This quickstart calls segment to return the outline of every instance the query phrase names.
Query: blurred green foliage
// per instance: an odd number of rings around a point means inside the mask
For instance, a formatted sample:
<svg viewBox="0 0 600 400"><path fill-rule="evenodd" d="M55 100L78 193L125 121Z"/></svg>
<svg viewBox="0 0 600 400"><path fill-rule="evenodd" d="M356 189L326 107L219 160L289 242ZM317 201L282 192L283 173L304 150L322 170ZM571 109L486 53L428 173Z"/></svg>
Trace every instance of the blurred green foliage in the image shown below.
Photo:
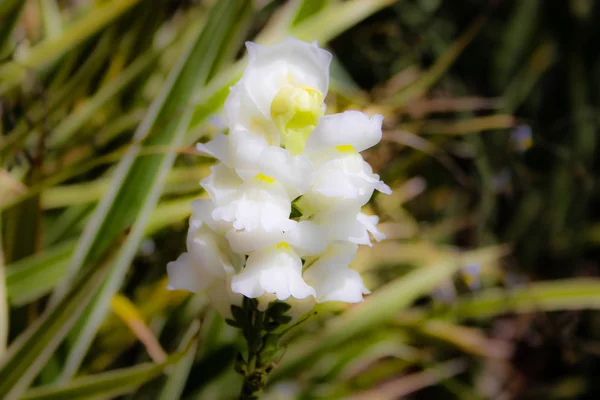
<svg viewBox="0 0 600 400"><path fill-rule="evenodd" d="M384 141L364 155L394 190L392 197L377 196L368 207L380 216L388 241L361 250L352 266L361 272L373 293L359 306L327 304L285 337L287 351L272 372L265 399L526 398L597 398L600 393L600 315L599 251L600 227L597 151L599 67L600 4L590 0L550 1L334 0L246 1L54 0L0 1L0 397L4 399L133 398L233 399L242 385L232 366L242 338L198 297L166 290L165 265L182 251L191 200L205 195L197 183L208 174L211 159L197 156L191 145L224 130L219 114L229 86L239 78L244 65L243 40L274 43L288 35L319 42L334 53L328 112L352 109L384 114Z"/></svg>

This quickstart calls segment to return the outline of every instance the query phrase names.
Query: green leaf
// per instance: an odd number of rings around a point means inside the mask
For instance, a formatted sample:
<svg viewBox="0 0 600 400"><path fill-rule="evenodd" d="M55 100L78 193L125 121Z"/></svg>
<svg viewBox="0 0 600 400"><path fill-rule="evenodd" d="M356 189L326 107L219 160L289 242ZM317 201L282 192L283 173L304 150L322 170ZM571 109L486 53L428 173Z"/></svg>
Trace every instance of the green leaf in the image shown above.
<svg viewBox="0 0 600 400"><path fill-rule="evenodd" d="M5 57L11 50L9 45L13 30L17 23L26 2L21 0L5 0L0 3L0 21L2 22L0 25L0 59Z"/></svg>
<svg viewBox="0 0 600 400"><path fill-rule="evenodd" d="M217 3L208 17L206 27L198 26L190 35L190 45L170 74L160 94L151 106L144 120L134 135L134 143L127 151L115 170L110 187L87 224L70 265L68 277L57 289L53 302L60 298L70 284L73 276L84 265L97 258L106 251L111 242L125 231L130 230L126 239L118 251L108 277L94 301L74 331L73 342L65 363L62 379L66 380L76 372L107 310L110 299L120 286L141 242L149 218L156 205L168 173L176 156L174 152L137 157L145 147L160 146L175 148L182 144L193 110L189 104L221 62L225 53L223 49L229 47L253 3L228 0Z"/></svg>
<svg viewBox="0 0 600 400"><path fill-rule="evenodd" d="M92 36L140 1L141 0L113 0L109 2L104 2L93 9L84 17L75 22L59 36L42 42L31 50L23 59L8 62L0 66L0 95L22 83L31 71L39 71L80 43Z"/></svg>
<svg viewBox="0 0 600 400"><path fill-rule="evenodd" d="M90 269L77 280L73 286L72 290L68 292L54 308L50 309L23 333L11 344L0 368L0 395L5 400L12 400L20 398L29 385L44 366L94 296L95 292L101 284L107 272L108 268L104 266L100 268Z"/></svg>
<svg viewBox="0 0 600 400"><path fill-rule="evenodd" d="M4 256L2 244L2 226L0 221L0 360L4 358L4 354L6 350L8 341L9 314L8 297L8 291L5 276L6 275L4 261Z"/></svg>
<svg viewBox="0 0 600 400"><path fill-rule="evenodd" d="M48 249L41 253L36 254L23 259L6 267L6 276L7 294L11 304L19 306L29 303L50 292L60 281L65 275L69 261L75 246L75 242L65 242Z"/></svg>
<svg viewBox="0 0 600 400"><path fill-rule="evenodd" d="M486 290L471 296L460 298L448 315L458 319L487 318L508 313L520 313L567 310L576 309L600 309L600 279L594 278L578 278L555 281L526 284L506 290L495 288Z"/></svg>
<svg viewBox="0 0 600 400"><path fill-rule="evenodd" d="M34 254L6 267L6 291L11 304L17 306L25 305L46 295L52 291L66 275L70 259L76 246L76 241L65 241L47 248L42 252ZM188 196L176 200L161 202L152 213L145 230L145 235L149 235L174 223L185 220L191 213L190 203L199 197L197 196ZM71 218L78 218L80 210L73 210L78 212ZM55 230L60 228L55 225Z"/></svg>
<svg viewBox="0 0 600 400"><path fill-rule="evenodd" d="M483 16L476 19L458 39L453 43L451 47L442 54L435 62L428 71L393 96L389 101L396 105L404 105L423 94L439 80L476 36L488 20Z"/></svg>
<svg viewBox="0 0 600 400"><path fill-rule="evenodd" d="M190 343L187 350L181 347L178 351L185 352L182 358L178 361L176 365L169 373L168 378L160 395L159 400L163 400L180 399L182 394L195 358L198 345L198 334L200 326L199 322L195 320L188 329L183 338L183 343Z"/></svg>
<svg viewBox="0 0 600 400"><path fill-rule="evenodd" d="M69 399L73 400L78 399L113 398L133 391L153 379L164 373L167 368L180 361L182 354L176 354L169 357L166 362L158 364L150 363L146 363L132 367L119 369L103 373L88 376L76 379L64 385L51 385L43 386L27 391L21 400L58 400Z"/></svg>
<svg viewBox="0 0 600 400"><path fill-rule="evenodd" d="M305 19L290 30L289 34L299 39L309 41L316 40L327 42L362 20L396 1L397 0L372 0L368 1L358 0L353 0L344 2L331 2L321 11Z"/></svg>
<svg viewBox="0 0 600 400"><path fill-rule="evenodd" d="M58 37L62 32L62 22L59 7L56 0L38 0L38 3L46 37L52 39Z"/></svg>
<svg viewBox="0 0 600 400"><path fill-rule="evenodd" d="M139 57L120 74L115 79L108 82L83 106L77 109L60 122L53 130L48 142L49 147L54 148L62 146L70 140L75 133L79 130L93 117L95 113L129 85L152 65L157 60L158 52L149 52Z"/></svg>

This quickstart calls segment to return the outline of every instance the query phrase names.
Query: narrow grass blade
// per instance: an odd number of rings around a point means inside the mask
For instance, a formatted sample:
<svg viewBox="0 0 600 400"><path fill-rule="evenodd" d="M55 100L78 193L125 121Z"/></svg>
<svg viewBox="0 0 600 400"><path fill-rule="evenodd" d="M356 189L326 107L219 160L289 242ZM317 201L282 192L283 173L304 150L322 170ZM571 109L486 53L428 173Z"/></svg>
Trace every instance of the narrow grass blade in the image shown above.
<svg viewBox="0 0 600 400"><path fill-rule="evenodd" d="M128 327L133 334L142 342L152 360L156 363L161 363L165 361L167 356L155 335L146 324L143 318L135 305L124 295L116 293L111 300L111 308L114 314L118 316Z"/></svg>
<svg viewBox="0 0 600 400"><path fill-rule="evenodd" d="M182 348L178 351L185 351L184 356L180 359L176 365L169 373L168 378L160 394L159 400L168 400L181 398L183 391L195 358L198 345L198 335L200 324L196 319L188 329L183 338L183 343L190 343L190 347L186 350Z"/></svg>
<svg viewBox="0 0 600 400"><path fill-rule="evenodd" d="M426 92L431 86L437 82L463 51L467 46L476 36L485 24L487 18L483 17L478 17L467 29L453 44L433 65L430 69L416 80L394 95L388 102L398 106L404 105Z"/></svg>
<svg viewBox="0 0 600 400"><path fill-rule="evenodd" d="M521 313L583 309L600 309L600 279L590 278L579 278L556 281L532 283L506 290L496 288L486 290L475 295L461 298L449 313L455 319L487 318L508 313Z"/></svg>
<svg viewBox="0 0 600 400"><path fill-rule="evenodd" d="M94 296L96 291L103 281L107 271L106 266L99 268L91 269L78 280L71 291L52 309L50 309L12 343L7 352L0 367L0 397L4 400L15 400L21 397L35 377L41 370Z"/></svg>
<svg viewBox="0 0 600 400"><path fill-rule="evenodd" d="M164 373L166 369L179 361L181 354L176 354L168 358L166 362L158 364L152 363L147 363L128 368L124 368L76 379L65 385L49 385L33 389L25 393L20 400L61 400L65 399L76 400L104 398L115 398L121 395L129 393L135 390L144 384Z"/></svg>
<svg viewBox="0 0 600 400"><path fill-rule="evenodd" d="M123 90L151 66L156 59L158 55L157 53L150 52L138 58L120 74L114 80L110 81L97 92L86 104L67 116L59 125L54 128L48 142L48 146L54 148L62 146L70 140L78 130L82 128L87 121L93 117L94 113L111 100L119 93Z"/></svg>
<svg viewBox="0 0 600 400"><path fill-rule="evenodd" d="M0 59L5 57L10 51L10 40L14 29L24 7L26 2L22 0L5 0L0 5Z"/></svg>
<svg viewBox="0 0 600 400"><path fill-rule="evenodd" d="M38 71L77 45L93 35L120 16L141 0L113 0L109 2L101 3L93 9L89 11L88 15L78 20L74 23L58 37L44 41L35 47L23 58L0 65L0 95L22 83L29 73Z"/></svg>
<svg viewBox="0 0 600 400"><path fill-rule="evenodd" d="M41 253L33 255L8 266L6 270L6 274L7 294L11 304L19 306L29 303L48 293L58 284L65 274L75 246L75 242L66 242L52 247Z"/></svg>
<svg viewBox="0 0 600 400"><path fill-rule="evenodd" d="M4 358L8 342L9 316L8 296L4 258L2 243L2 225L0 221L0 361Z"/></svg>
<svg viewBox="0 0 600 400"><path fill-rule="evenodd" d="M54 39L60 36L63 30L62 23L59 6L55 0L38 0L38 3L45 33L46 37L50 39Z"/></svg>
<svg viewBox="0 0 600 400"><path fill-rule="evenodd" d="M70 285L73 275L85 264L97 258L106 251L112 240L126 230L130 232L122 247L118 251L107 280L73 333L73 344L67 357L61 380L67 380L76 372L107 310L112 295L118 290L143 236L145 227L158 199L170 168L176 156L175 152L138 157L144 146L170 146L175 148L181 145L194 108L188 106L197 88L202 88L222 60L223 50L236 35L236 31L250 10L253 3L229 0L217 3L209 16L205 28L199 27L192 34L189 48L172 71L159 96L152 105L134 137L134 142L121 161L114 173L110 187L86 227L73 258L67 278L57 290L54 300L59 299Z"/></svg>

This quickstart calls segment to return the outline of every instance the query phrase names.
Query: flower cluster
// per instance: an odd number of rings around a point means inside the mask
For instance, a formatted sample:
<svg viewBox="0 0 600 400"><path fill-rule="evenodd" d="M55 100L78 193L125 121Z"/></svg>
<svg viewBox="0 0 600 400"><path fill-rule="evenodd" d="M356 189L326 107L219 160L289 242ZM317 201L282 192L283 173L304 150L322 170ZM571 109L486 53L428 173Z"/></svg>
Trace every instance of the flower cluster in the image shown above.
<svg viewBox="0 0 600 400"><path fill-rule="evenodd" d="M200 152L216 158L219 162L211 168L211 175L200 183L211 199L194 201L187 240L187 252L167 266L171 288L205 292L215 308L228 317L232 305L240 305L244 296L257 299L263 308L274 299L289 301L298 312L307 311L316 303L329 301L358 302L368 293L358 272L348 268L360 244L371 245L370 236L380 241L385 236L375 228L379 217L361 214L361 207L367 203L375 190L388 194L392 191L379 178L359 153L380 142L383 117L354 111L325 115L324 98L328 90L331 54L317 46L288 37L283 43L268 47L247 43L249 62L241 80L232 88L225 104L225 114L230 133L217 135L211 142L196 145Z"/></svg>

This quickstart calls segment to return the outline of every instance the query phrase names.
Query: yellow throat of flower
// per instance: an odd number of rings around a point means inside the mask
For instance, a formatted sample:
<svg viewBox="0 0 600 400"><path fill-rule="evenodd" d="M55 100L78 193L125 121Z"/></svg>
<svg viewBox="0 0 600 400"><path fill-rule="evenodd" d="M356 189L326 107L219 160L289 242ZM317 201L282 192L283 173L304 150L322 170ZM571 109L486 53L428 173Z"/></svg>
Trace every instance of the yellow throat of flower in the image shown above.
<svg viewBox="0 0 600 400"><path fill-rule="evenodd" d="M281 88L272 102L270 111L272 120L274 121L281 134L282 144L293 156L302 153L307 139L316 126L320 117L323 116L323 96L321 92L315 89L303 87L289 87Z"/></svg>

